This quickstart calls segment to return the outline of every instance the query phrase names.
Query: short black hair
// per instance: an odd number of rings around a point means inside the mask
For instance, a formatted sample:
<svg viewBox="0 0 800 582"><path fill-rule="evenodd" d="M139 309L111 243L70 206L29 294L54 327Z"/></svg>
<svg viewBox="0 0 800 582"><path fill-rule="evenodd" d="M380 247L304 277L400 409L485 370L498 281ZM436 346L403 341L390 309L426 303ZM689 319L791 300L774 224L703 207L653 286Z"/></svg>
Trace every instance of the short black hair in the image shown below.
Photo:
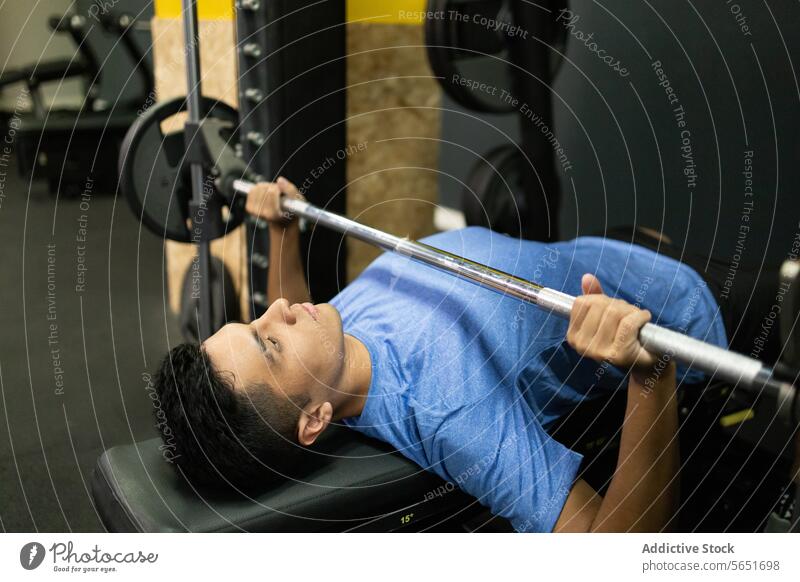
<svg viewBox="0 0 800 582"><path fill-rule="evenodd" d="M205 486L246 488L278 480L289 471L303 450L296 437L296 427L302 408L308 402L296 402L268 387L249 387L245 390L236 390L230 377L216 369L205 351L198 344L184 343L173 348L162 361L154 377L153 385L158 398L155 408L158 429L169 452L169 458L191 483Z"/></svg>

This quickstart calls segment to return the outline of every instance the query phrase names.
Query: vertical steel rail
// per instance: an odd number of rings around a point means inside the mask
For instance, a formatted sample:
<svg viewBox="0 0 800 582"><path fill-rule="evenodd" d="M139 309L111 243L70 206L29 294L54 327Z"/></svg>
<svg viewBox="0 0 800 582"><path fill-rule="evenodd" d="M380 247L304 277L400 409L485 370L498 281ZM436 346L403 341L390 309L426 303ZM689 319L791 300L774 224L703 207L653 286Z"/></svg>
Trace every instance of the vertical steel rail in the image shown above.
<svg viewBox="0 0 800 582"><path fill-rule="evenodd" d="M201 78L197 11L196 0L182 0L182 18L186 51L187 105L188 118L186 122L197 125L200 121L202 113L201 108ZM203 227L193 221L192 228L198 249L198 263L189 267L197 270L197 277L199 285L199 312L197 316L199 338L201 342L211 336L211 293L210 242L202 233ZM192 201L195 208L203 208L206 204L203 181L204 175L202 163L194 159L190 165ZM197 139L196 134L192 139Z"/></svg>

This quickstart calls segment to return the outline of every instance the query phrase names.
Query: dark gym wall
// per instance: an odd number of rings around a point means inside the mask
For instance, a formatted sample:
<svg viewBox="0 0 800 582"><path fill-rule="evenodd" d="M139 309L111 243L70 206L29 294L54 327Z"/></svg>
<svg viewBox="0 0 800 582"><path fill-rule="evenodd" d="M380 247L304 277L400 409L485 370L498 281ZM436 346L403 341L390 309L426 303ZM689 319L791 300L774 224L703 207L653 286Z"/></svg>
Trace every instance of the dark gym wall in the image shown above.
<svg viewBox="0 0 800 582"><path fill-rule="evenodd" d="M797 27L800 5L788 0L761 2L750 0L707 2L673 1L571 0L571 12L560 23L571 24L567 60L553 86L557 134L574 166L563 178L562 237L591 233L611 226L635 223L662 229L677 242L703 253L711 251L729 261L740 245L745 263L759 263L764 255L773 262L785 257L797 232L800 206L795 190L798 179L798 82L792 63L800 48ZM590 50L585 39L590 33L597 47L620 61L630 74L622 76ZM752 197L746 196L744 171L746 152L752 152ZM658 60L678 101L670 105L664 81L652 64ZM674 109L683 106L685 127L680 127ZM693 162L696 175L694 183L683 173Z"/></svg>
<svg viewBox="0 0 800 582"><path fill-rule="evenodd" d="M498 115L469 112L451 99L447 94L443 94L442 99L441 141L439 151L440 159L439 168L441 173L439 179L440 197L439 204L460 210L462 197L468 172L478 160L496 147L512 145L519 140L519 122L516 116L512 114Z"/></svg>

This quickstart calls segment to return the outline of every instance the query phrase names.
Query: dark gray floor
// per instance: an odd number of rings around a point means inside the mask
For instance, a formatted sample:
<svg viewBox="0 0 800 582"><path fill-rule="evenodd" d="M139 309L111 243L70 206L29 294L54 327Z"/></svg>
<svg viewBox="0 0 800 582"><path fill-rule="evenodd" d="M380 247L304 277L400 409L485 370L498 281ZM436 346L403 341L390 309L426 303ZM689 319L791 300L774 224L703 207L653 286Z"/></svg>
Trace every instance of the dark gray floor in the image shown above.
<svg viewBox="0 0 800 582"><path fill-rule="evenodd" d="M55 200L41 183L30 184L18 178L14 167L0 167L0 264L3 268L0 283L0 508L0 531L102 531L87 488L96 457L106 448L155 435L144 374L154 368L169 342L180 342L177 324L167 310L162 244L147 231L142 232L124 200L107 193L93 192L86 206L79 200ZM84 290L77 289L81 251L86 262ZM86 243L79 242L81 215L85 216Z"/></svg>

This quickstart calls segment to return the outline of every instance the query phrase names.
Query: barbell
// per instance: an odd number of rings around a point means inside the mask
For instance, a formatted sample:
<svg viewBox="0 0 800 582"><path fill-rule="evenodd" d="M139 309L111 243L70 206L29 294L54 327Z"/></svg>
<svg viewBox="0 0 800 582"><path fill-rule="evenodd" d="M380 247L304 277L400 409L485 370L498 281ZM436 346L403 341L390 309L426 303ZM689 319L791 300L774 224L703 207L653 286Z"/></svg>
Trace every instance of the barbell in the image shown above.
<svg viewBox="0 0 800 582"><path fill-rule="evenodd" d="M221 236L243 221L245 197L255 185L246 163L236 153L235 111L207 100L201 102L206 115L190 134L180 131L163 134L163 121L186 108L179 98L156 106L144 114L131 128L123 143L120 160L120 184L141 223L162 237L197 242ZM565 318L569 318L575 297L420 242L395 236L317 207L306 201L282 197L282 209L303 218L314 226L323 226L388 251L397 253L429 266L533 305ZM771 367L758 360L648 322L640 329L639 340L648 351L672 358L683 365L738 386L756 390L768 390L778 398L779 408L790 410L794 404L793 370ZM204 203L199 206L206 214L192 217L189 208L187 158L205 160Z"/></svg>
<svg viewBox="0 0 800 582"><path fill-rule="evenodd" d="M320 225L380 248L408 257L413 260L544 309L558 316L569 318L575 300L573 296L414 240L398 237L312 205L306 201L281 197L281 209L303 218L314 225ZM787 398L790 406L793 393L793 385L776 377L773 369L760 361L648 322L640 329L639 340L647 350L674 359L679 363L725 381L753 389L767 388ZM233 181L233 191L246 196L254 186L252 182L240 179Z"/></svg>

